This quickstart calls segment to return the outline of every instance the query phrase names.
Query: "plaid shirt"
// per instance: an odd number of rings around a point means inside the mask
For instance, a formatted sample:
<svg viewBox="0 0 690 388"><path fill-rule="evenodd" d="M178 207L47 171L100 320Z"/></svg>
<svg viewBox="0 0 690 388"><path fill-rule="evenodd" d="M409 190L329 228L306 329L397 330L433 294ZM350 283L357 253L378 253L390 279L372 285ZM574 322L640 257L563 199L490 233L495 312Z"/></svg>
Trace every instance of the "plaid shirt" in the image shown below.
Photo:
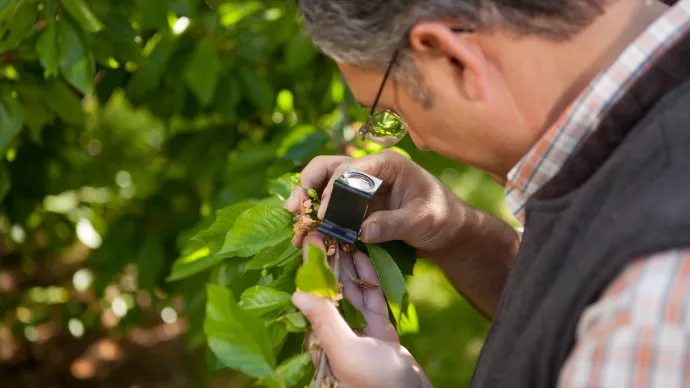
<svg viewBox="0 0 690 388"><path fill-rule="evenodd" d="M576 335L576 343L561 372L559 388L582 387L658 387L669 388L690 386L690 247L686 250L674 250L638 259L615 279L599 300L587 308L580 319ZM597 127L601 119L639 77L673 44L690 31L690 0L678 1L620 55L610 67L599 74L511 172L506 187L506 202L518 220L524 223L524 206L527 200L558 172L566 160Z"/></svg>

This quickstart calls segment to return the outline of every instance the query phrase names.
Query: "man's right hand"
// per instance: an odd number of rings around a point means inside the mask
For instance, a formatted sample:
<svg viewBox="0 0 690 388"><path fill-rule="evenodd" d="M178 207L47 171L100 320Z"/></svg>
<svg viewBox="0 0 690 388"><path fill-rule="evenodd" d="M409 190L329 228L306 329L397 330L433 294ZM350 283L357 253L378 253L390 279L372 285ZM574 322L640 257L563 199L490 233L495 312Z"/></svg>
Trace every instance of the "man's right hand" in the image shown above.
<svg viewBox="0 0 690 388"><path fill-rule="evenodd" d="M295 186L285 205L286 209L294 213L303 201L308 199L307 189L313 189L323 194L318 216L322 221L328 205L334 181L349 166L382 179L383 184L371 202L368 216L362 226L361 240L366 243L377 243L395 240L401 240L418 249L419 253L435 251L448 245L461 228L473 210L469 208L431 174L397 151L385 150L380 153L356 159L343 156L319 156L312 160L303 170L300 177L303 186ZM302 240L298 238L293 242L296 247L301 247Z"/></svg>

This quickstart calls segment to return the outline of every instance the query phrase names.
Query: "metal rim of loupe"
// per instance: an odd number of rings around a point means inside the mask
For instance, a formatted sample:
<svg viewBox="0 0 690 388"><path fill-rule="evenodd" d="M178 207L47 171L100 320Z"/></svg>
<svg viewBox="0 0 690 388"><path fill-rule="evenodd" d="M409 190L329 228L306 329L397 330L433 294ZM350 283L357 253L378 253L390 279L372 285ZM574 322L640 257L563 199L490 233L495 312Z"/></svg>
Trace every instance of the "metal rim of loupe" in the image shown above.
<svg viewBox="0 0 690 388"><path fill-rule="evenodd" d="M360 173L353 172L346 174L345 178L348 185L356 189L361 190L370 190L374 188L375 184L373 180L367 176Z"/></svg>

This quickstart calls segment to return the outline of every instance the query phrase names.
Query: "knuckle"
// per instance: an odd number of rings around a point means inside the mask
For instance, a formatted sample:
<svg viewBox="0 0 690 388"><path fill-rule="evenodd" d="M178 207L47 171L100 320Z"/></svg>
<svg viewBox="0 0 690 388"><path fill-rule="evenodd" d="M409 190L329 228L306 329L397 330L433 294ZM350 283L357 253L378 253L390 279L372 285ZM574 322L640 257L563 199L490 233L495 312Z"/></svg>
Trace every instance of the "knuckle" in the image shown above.
<svg viewBox="0 0 690 388"><path fill-rule="evenodd" d="M315 165L313 166L321 165L327 163L330 158L332 158L332 156L324 155L319 155L315 157L314 157L309 164L310 165Z"/></svg>

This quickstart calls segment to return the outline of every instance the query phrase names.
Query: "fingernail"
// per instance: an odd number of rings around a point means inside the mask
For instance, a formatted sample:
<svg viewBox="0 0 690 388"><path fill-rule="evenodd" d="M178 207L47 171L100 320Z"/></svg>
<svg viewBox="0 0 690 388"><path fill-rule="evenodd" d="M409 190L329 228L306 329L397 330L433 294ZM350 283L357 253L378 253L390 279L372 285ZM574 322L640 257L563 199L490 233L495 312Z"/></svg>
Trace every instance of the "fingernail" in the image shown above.
<svg viewBox="0 0 690 388"><path fill-rule="evenodd" d="M364 243L376 240L380 234L380 227L378 222L369 222L362 225L362 229L360 237Z"/></svg>
<svg viewBox="0 0 690 388"><path fill-rule="evenodd" d="M289 211L293 211L291 210L295 208L294 204L295 198L294 200L295 195L294 191L292 191L286 201L285 200L284 208Z"/></svg>

